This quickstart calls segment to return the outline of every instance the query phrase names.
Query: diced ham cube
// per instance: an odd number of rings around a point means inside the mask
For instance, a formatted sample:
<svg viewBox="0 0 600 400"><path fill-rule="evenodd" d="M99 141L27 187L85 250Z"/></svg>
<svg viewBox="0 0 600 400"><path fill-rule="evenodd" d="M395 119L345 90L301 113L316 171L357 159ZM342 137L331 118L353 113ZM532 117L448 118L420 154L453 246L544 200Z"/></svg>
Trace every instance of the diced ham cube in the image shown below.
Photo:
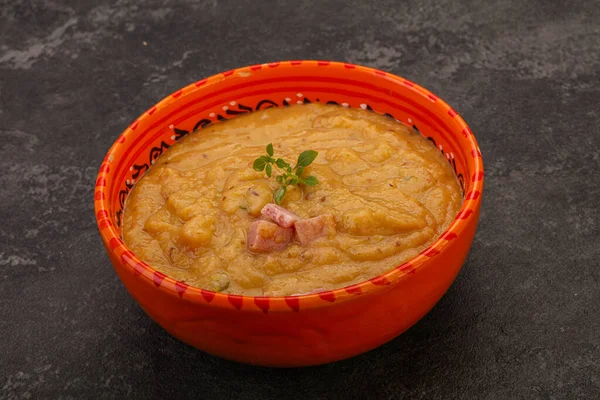
<svg viewBox="0 0 600 400"><path fill-rule="evenodd" d="M247 236L247 246L250 251L259 253L263 253L281 250L287 246L291 240L293 235L293 228L284 228L272 222L264 220L256 220L250 226Z"/></svg>
<svg viewBox="0 0 600 400"><path fill-rule="evenodd" d="M272 203L268 203L270 204L265 205L261 211L262 214L272 220L280 226L286 228L290 228L294 225L296 221L300 220L300 217L280 206Z"/></svg>
<svg viewBox="0 0 600 400"><path fill-rule="evenodd" d="M332 214L325 214L312 218L299 220L294 223L297 238L303 246L307 245L314 240L325 235L329 236L337 233L336 229L335 220Z"/></svg>

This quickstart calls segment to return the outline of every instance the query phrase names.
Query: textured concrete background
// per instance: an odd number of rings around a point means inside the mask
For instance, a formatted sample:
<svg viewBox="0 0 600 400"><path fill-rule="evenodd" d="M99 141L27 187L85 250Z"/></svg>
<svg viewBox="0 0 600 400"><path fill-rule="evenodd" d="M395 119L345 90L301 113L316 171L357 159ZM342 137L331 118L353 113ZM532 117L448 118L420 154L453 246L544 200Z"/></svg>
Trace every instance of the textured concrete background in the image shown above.
<svg viewBox="0 0 600 400"><path fill-rule="evenodd" d="M540 0L466 1L339 1L331 2L201 1L190 4L180 1L20 1L0 1L0 393L0 398L297 398L366 398L366 394L383 399L553 399L600 398L600 24L600 1L549 2ZM486 165L486 189L480 227L469 258L455 284L432 312L404 335L363 356L326 366L291 370L275 370L239 365L203 354L169 337L141 311L120 283L103 250L93 219L92 191L97 167L113 140L136 117L161 98L187 84L217 72L244 65L283 59L329 59L361 63L393 72L420 83L449 102L466 119L479 140Z"/></svg>

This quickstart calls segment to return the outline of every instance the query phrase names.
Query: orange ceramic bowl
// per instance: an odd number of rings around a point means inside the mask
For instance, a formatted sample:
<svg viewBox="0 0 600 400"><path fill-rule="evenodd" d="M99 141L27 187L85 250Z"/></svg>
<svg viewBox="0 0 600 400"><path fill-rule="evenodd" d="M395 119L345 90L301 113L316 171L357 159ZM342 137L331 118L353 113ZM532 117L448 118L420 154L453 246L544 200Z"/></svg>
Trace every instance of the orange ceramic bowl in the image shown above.
<svg viewBox="0 0 600 400"><path fill-rule="evenodd" d="M426 314L450 287L465 260L475 233L479 215L484 176L481 154L474 136L463 120L449 105L427 90L405 79L379 70L355 65L325 61L286 61L251 66L225 72L203 79L175 92L147 110L120 135L108 152L100 168L95 187L95 209L98 227L108 254L118 275L130 293L150 317L178 339L206 352L240 362L269 366L305 366L326 363L350 357L377 347L404 332ZM464 202L455 220L444 234L417 257L402 265L391 265L388 273L349 287L310 295L278 297L252 297L217 293L189 286L164 275L139 259L122 241L120 225L125 201L133 185L164 151L188 133L241 114L270 107L309 102L333 103L345 106L368 109L391 117L416 128L442 152L454 170L464 192Z"/></svg>

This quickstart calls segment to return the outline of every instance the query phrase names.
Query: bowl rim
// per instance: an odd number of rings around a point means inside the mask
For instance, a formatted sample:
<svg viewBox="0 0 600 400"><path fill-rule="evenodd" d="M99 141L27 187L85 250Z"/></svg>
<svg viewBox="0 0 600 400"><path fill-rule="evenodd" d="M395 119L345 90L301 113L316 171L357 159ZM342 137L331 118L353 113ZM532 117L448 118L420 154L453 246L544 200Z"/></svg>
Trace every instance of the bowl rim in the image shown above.
<svg viewBox="0 0 600 400"><path fill-rule="evenodd" d="M107 251L112 252L119 262L129 266L135 274L137 265L142 265L149 273L139 273L145 283L158 290L162 289L172 296L195 303L200 303L200 299L205 298L203 304L215 307L259 312L298 311L299 304L302 300L302 309L328 307L342 300L347 300L357 294L371 294L386 290L408 275L413 273L432 257L440 254L450 243L449 239L458 237L470 223L469 214L480 207L484 183L484 172L481 152L475 138L467 124L457 112L439 97L426 89L400 76L370 67L342 62L317 60L297 60L272 62L247 66L219 73L190 84L165 97L149 110L163 108L177 102L195 90L204 90L211 85L234 76L233 72L252 72L264 67L294 68L330 66L343 69L350 68L381 76L395 84L416 92L432 100L431 111L437 114L449 114L458 125L464 136L468 141L468 150L464 153L473 155L473 178L464 189L462 205L453 222L434 242L415 257L375 277L352 285L317 293L282 296L249 296L216 292L187 285L159 272L140 259L135 254L124 242L113 226L105 223L108 216L106 210L110 210L109 186L96 185L94 199L96 222ZM105 177L109 171L104 165L113 161L117 146L143 120L150 117L152 113L145 112L129 125L114 141L103 160L98 173L96 182ZM171 283L168 285L156 285L156 273L160 274L162 280ZM257 307L249 308L240 306L247 303L253 303ZM124 251L120 256L116 251L117 247ZM183 299L184 292L191 295ZM122 257L127 252L127 261ZM265 311L264 302L268 304ZM468 202L470 207L466 208Z"/></svg>

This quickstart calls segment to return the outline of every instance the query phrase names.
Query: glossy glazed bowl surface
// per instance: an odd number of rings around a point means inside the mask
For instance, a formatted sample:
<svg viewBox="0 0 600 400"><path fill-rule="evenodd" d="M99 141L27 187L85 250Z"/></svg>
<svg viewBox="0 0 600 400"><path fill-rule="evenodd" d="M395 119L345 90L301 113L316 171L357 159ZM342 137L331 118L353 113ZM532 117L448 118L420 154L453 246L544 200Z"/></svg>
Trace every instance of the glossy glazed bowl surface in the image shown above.
<svg viewBox="0 0 600 400"><path fill-rule="evenodd" d="M112 264L126 288L147 314L175 337L204 351L236 361L269 366L303 366L325 363L357 355L380 345L402 333L426 314L444 294L456 277L468 253L478 222L483 184L483 164L476 140L462 118L442 100L425 89L403 78L378 70L350 64L322 61L286 61L251 66L225 72L203 79L175 92L147 110L119 136L101 164L95 187L95 209L99 230ZM175 142L189 133L215 123L260 109L309 102L335 103L341 106L369 109L414 127L442 152L456 173L464 194L464 202L455 220L444 234L417 257L402 265L391 265L388 273L349 287L310 295L278 297L250 297L212 292L188 286L160 273L136 257L122 241L120 225L125 201L130 190L161 154Z"/></svg>

